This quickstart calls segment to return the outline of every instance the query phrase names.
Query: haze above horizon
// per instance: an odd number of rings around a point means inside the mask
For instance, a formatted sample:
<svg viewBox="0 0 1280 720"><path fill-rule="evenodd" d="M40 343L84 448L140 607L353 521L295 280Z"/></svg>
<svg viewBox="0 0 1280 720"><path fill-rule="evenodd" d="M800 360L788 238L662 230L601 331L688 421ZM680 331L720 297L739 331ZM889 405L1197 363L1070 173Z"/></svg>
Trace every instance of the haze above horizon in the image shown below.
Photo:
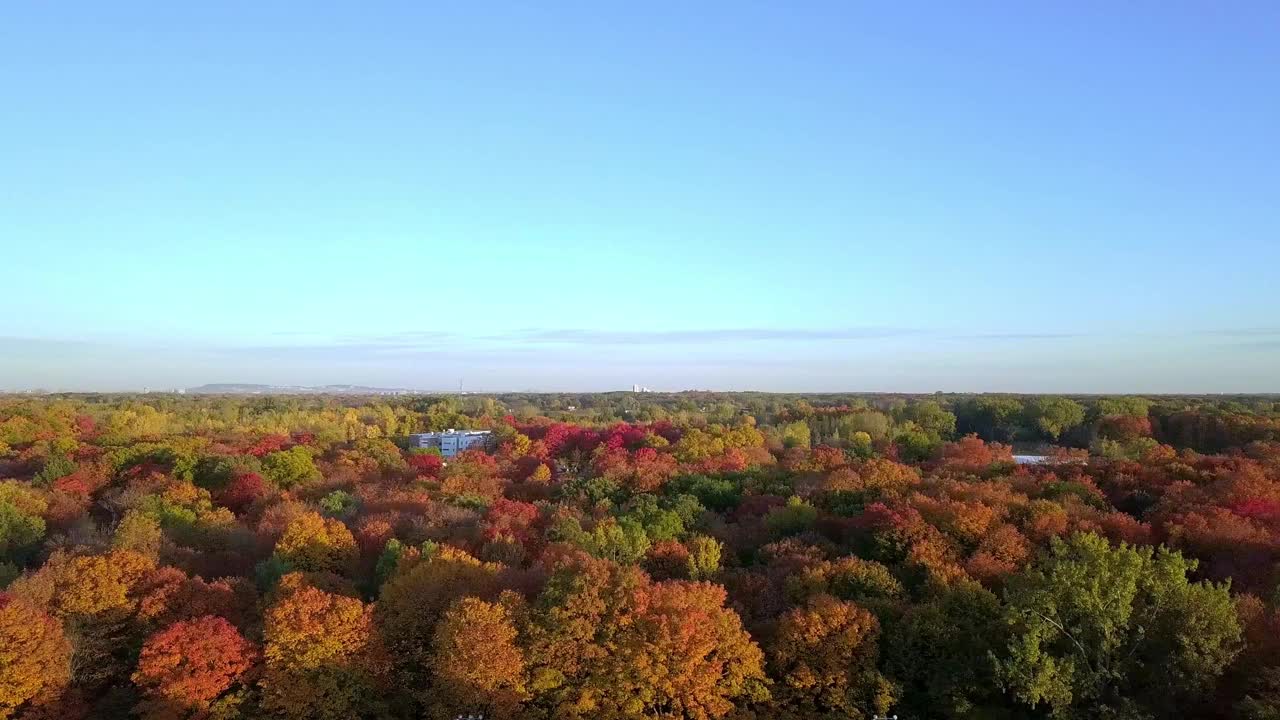
<svg viewBox="0 0 1280 720"><path fill-rule="evenodd" d="M1202 393L1280 391L1280 141L1280 6L1273 3L925 6L910 4L649 3L633 6L381 3L330 9L300 2L189 4L123 2L16 5L0 14L0 248L10 311L0 316L0 389L98 390L187 387L219 381L289 385L351 384L422 389L524 390L689 389Z"/></svg>

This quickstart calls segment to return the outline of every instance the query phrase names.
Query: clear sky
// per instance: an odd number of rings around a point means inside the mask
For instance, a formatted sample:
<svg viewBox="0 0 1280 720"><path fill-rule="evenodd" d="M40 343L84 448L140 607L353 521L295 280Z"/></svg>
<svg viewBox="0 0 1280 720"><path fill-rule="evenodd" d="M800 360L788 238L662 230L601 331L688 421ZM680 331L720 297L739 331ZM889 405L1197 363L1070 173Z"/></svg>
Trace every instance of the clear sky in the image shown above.
<svg viewBox="0 0 1280 720"><path fill-rule="evenodd" d="M877 2L148 2L113 2L7 3L0 15L0 388L112 389L182 387L208 382L349 383L431 389L621 389L637 383L660 389L1118 391L1280 391L1280 2L881 3Z"/></svg>

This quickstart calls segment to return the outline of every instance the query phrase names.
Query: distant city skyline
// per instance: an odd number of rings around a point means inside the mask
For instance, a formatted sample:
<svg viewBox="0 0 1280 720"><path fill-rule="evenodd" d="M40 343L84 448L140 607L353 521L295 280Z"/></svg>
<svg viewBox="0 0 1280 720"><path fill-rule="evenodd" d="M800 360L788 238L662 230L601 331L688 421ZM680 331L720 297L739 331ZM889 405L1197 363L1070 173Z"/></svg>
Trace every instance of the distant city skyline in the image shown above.
<svg viewBox="0 0 1280 720"><path fill-rule="evenodd" d="M505 3L447 6L396 2L322 8L300 2L185 4L126 2L25 4L6 9L0 43L0 253L8 311L0 314L0 389L131 390L232 382L298 385L350 384L440 390L583 391L629 388L921 392L944 391L1201 393L1280 392L1280 141L1280 47L1277 3L994 5L658 3L619 7Z"/></svg>

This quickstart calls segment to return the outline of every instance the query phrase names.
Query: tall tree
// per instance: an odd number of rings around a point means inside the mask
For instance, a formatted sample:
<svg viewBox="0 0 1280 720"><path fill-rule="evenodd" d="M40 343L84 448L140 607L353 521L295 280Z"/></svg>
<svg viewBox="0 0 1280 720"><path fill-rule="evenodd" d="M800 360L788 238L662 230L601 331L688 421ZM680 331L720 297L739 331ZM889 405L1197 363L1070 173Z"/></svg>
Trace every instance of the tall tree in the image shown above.
<svg viewBox="0 0 1280 720"><path fill-rule="evenodd" d="M286 592L266 613L264 624L265 675L263 681L263 704L266 709L285 718L322 718L327 719L375 717L381 712L383 686L386 675L386 658L373 628L372 610L358 599L325 591L304 583L281 582Z"/></svg>
<svg viewBox="0 0 1280 720"><path fill-rule="evenodd" d="M523 653L517 642L518 633L510 606L518 604L518 595L507 594L505 603L492 603L473 597L461 598L450 607L437 626L432 645L433 699L437 712L446 718L477 712L483 717L499 720L519 717L522 704L528 695L526 688L526 665Z"/></svg>
<svg viewBox="0 0 1280 720"><path fill-rule="evenodd" d="M1037 396L1028 401L1025 406L1026 421L1029 426L1037 430L1050 440L1056 441L1066 431L1082 423L1086 415L1085 408L1080 404L1067 398L1052 396Z"/></svg>
<svg viewBox="0 0 1280 720"><path fill-rule="evenodd" d="M319 513L307 512L292 521L276 545L276 554L292 567L303 571L341 573L350 567L356 558L357 546L354 538L347 526L337 519L323 517Z"/></svg>
<svg viewBox="0 0 1280 720"><path fill-rule="evenodd" d="M60 623L28 602L0 591L0 719L7 718L24 705L51 701L70 679L72 649Z"/></svg>
<svg viewBox="0 0 1280 720"><path fill-rule="evenodd" d="M632 619L607 647L608 651L594 672L600 710L604 716L685 718L699 720L724 717L737 702L767 698L762 652L743 628L737 614L724 606L726 595L723 587L709 583L667 581L636 588L631 599Z"/></svg>
<svg viewBox="0 0 1280 720"><path fill-rule="evenodd" d="M770 666L780 683L774 694L777 711L788 717L861 717L873 712L883 714L889 709L894 699L891 683L877 670L879 623L871 613L858 605L822 593L809 599L805 606L791 610L782 616L770 647Z"/></svg>
<svg viewBox="0 0 1280 720"><path fill-rule="evenodd" d="M211 703L233 686L240 677L255 664L257 649L241 636L234 626L221 617L204 616L191 620L178 622L148 638L143 647L133 679L147 698L140 708L143 716L165 718L206 711Z"/></svg>
<svg viewBox="0 0 1280 720"><path fill-rule="evenodd" d="M1005 594L1006 618L1012 637L998 662L999 678L1015 699L1032 707L1045 706L1054 717L1082 718L1159 716L1172 717L1171 713L1190 712L1240 650L1241 628L1226 585L1188 582L1187 576L1197 563L1163 548L1111 547L1106 540L1094 534L1076 534L1065 540L1054 538L1050 552L1010 582Z"/></svg>

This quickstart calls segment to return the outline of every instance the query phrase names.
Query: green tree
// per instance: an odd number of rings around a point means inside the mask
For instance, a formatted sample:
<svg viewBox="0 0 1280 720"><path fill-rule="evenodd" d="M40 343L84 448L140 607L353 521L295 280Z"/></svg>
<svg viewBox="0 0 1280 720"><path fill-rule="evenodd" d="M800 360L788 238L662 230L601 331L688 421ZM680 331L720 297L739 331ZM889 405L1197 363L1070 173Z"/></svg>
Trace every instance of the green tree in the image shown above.
<svg viewBox="0 0 1280 720"><path fill-rule="evenodd" d="M872 439L880 439L887 436L892 425L892 419L883 413L872 410L862 410L841 417L837 422L837 430L841 439L846 441L852 438L855 433L863 432L869 435Z"/></svg>
<svg viewBox="0 0 1280 720"><path fill-rule="evenodd" d="M775 535L782 536L798 534L811 529L818 519L818 510L809 503L798 496L793 496L788 499L786 506L774 508L765 516L765 524Z"/></svg>
<svg viewBox="0 0 1280 720"><path fill-rule="evenodd" d="M1056 441L1066 431L1082 423L1086 417L1085 408L1078 403L1067 398L1052 396L1038 396L1028 401L1025 407L1026 421L1029 426L1036 429L1049 439Z"/></svg>
<svg viewBox="0 0 1280 720"><path fill-rule="evenodd" d="M811 444L811 433L809 425L804 421L796 421L782 426L781 433L782 442L785 447L791 448L794 447L805 448L809 448Z"/></svg>
<svg viewBox="0 0 1280 720"><path fill-rule="evenodd" d="M225 488L237 474L248 473L261 473L261 464L257 458L250 455L238 456L210 455L201 458L194 464L193 475L193 480L196 485L211 491L216 491Z"/></svg>
<svg viewBox="0 0 1280 720"><path fill-rule="evenodd" d="M395 538L391 538L386 543L376 562L374 576L375 588L379 589L395 572L408 550L401 541Z"/></svg>
<svg viewBox="0 0 1280 720"><path fill-rule="evenodd" d="M974 433L989 441L1009 442L1015 438L1020 427L1019 423L1024 413L1023 401L1013 397L984 395L961 402L956 406L957 426L962 434Z"/></svg>
<svg viewBox="0 0 1280 720"><path fill-rule="evenodd" d="M267 455L262 462L263 474L280 488L288 489L320 479L321 475L314 463L310 450L303 446L296 446L288 450L274 452Z"/></svg>
<svg viewBox="0 0 1280 720"><path fill-rule="evenodd" d="M56 480L71 474L77 470L77 464L64 454L53 454L46 459L42 468L33 478L33 484L42 487L49 487Z"/></svg>
<svg viewBox="0 0 1280 720"><path fill-rule="evenodd" d="M1205 698L1213 684L1240 650L1241 629L1227 586L1186 580L1198 563L1170 550L1127 546L1111 547L1105 539L1093 534L1075 534L1068 540L1054 539L1050 552L1010 582L1005 594L1005 621L1011 632L1007 649L997 660L997 676L1014 698L1034 708L1044 706L1054 718L1167 717L1195 715L1192 703Z"/></svg>
<svg viewBox="0 0 1280 720"><path fill-rule="evenodd" d="M1151 402L1145 398L1132 396L1098 398L1094 405L1094 410L1097 416L1124 415L1142 418L1147 418Z"/></svg>
<svg viewBox="0 0 1280 720"><path fill-rule="evenodd" d="M697 534L688 541L689 556L687 560L687 568L690 578L696 580L702 580L710 578L719 571L722 552L722 544L713 538Z"/></svg>
<svg viewBox="0 0 1280 720"><path fill-rule="evenodd" d="M954 436L956 427L956 416L935 401L927 400L908 404L898 410L898 418L899 422L912 422L936 439L946 439Z"/></svg>
<svg viewBox="0 0 1280 720"><path fill-rule="evenodd" d="M922 461L932 456L941 444L939 436L922 428L912 421L908 421L898 428L893 440L898 447L900 455L904 460L915 461Z"/></svg>
<svg viewBox="0 0 1280 720"><path fill-rule="evenodd" d="M47 509L47 503L41 494L15 481L5 481L0 484L0 561L9 558L19 561L24 560L36 547L45 534L46 524L41 515Z"/></svg>
<svg viewBox="0 0 1280 720"><path fill-rule="evenodd" d="M634 564L639 562L648 550L651 543L643 527L634 519L624 518L619 521L609 518L599 522L585 537L581 546L593 555L623 564Z"/></svg>
<svg viewBox="0 0 1280 720"><path fill-rule="evenodd" d="M319 504L321 508L327 515L337 518L348 518L356 512L359 503L354 495L343 490L334 490L320 500Z"/></svg>
<svg viewBox="0 0 1280 720"><path fill-rule="evenodd" d="M1000 600L975 582L964 582L945 590L927 602L913 605L886 625L886 671L902 690L900 710L903 717L988 718L981 710L1001 703L993 666L986 657L1002 645L1003 632Z"/></svg>

